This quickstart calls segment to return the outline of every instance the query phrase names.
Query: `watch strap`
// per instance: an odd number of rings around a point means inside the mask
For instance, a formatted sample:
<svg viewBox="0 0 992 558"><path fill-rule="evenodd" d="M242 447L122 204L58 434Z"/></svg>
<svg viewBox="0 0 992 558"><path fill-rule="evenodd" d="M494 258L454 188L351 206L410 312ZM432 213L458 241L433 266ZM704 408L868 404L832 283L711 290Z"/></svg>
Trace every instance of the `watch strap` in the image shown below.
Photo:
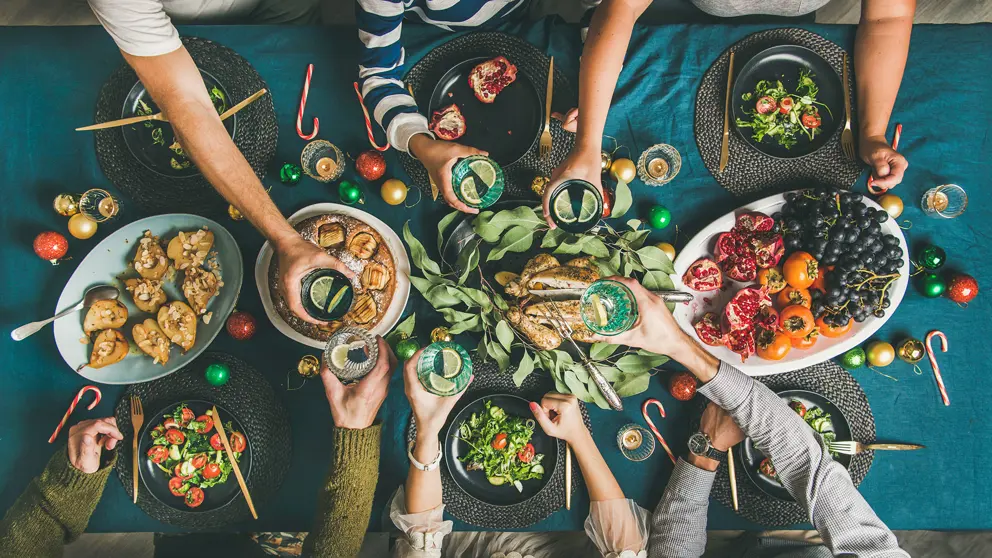
<svg viewBox="0 0 992 558"><path fill-rule="evenodd" d="M718 461L722 461L728 456L728 452L715 449L712 445L709 445L705 457Z"/></svg>
<svg viewBox="0 0 992 558"><path fill-rule="evenodd" d="M412 451L416 443L412 440L408 443L408 458L411 464L418 470L426 472L432 471L438 468L443 455L443 450L440 444L437 456L429 463L425 464L419 462L414 456Z"/></svg>

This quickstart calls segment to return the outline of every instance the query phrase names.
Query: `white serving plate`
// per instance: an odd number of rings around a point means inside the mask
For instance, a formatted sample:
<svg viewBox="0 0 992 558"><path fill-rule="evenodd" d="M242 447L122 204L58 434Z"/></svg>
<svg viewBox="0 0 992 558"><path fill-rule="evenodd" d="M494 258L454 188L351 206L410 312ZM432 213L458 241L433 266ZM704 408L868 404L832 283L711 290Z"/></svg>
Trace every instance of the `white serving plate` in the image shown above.
<svg viewBox="0 0 992 558"><path fill-rule="evenodd" d="M331 203L318 203L303 208L289 217L288 222L294 226L307 218L332 213L348 216L364 222L379 232L389 248L393 258L397 283L389 306L376 326L368 331L373 335L385 335L398 323L406 306L410 291L409 275L411 270L407 252L398 235L386 224L371 214L349 206ZM268 272L274 252L269 242L265 242L259 251L255 268L256 283L265 312L271 323L284 335L295 341L314 348L323 349L327 343L303 335L291 327L274 308L269 287Z"/></svg>
<svg viewBox="0 0 992 558"><path fill-rule="evenodd" d="M715 347L700 343L711 355L740 369L750 376L764 376L792 371L824 362L861 344L871 337L893 314L898 307L908 286L910 271L907 242L895 219L890 219L880 226L883 233L891 234L898 238L906 258L900 271L901 276L889 289L891 304L884 318L870 317L862 323L854 323L848 334L839 338L829 338L821 336L814 347L808 350L792 349L786 357L779 361L764 360L754 354L743 363L739 355L724 347ZM738 290L750 284L733 281L724 276L725 289L706 292L698 292L688 288L682 282L681 278L691 264L702 257L712 258L716 239L719 234L730 230L741 213L755 211L770 215L778 211L785 203L784 194L777 194L741 207L717 219L692 238L674 261L676 288L695 294L694 301L677 305L674 312L675 319L682 329L698 341L693 325L706 312L719 312ZM864 201L867 206L876 209L882 208L866 196Z"/></svg>
<svg viewBox="0 0 992 558"><path fill-rule="evenodd" d="M223 328L238 299L242 285L243 263L239 247L233 237L224 227L209 219L191 214L167 214L149 217L131 223L114 232L90 251L69 279L57 303L56 311L72 306L82 299L88 288L103 284L112 284L122 292L119 298L128 309L128 321L121 330L131 345L130 353L121 362L98 369L85 367L77 373L91 381L106 384L128 384L150 381L167 375L183 367L205 350ZM172 345L169 362L165 366L157 364L134 345L131 332L133 325L153 316L136 308L120 277L137 277L136 272L127 273L139 240L148 229L165 243L181 231L194 231L205 226L214 233L215 240L212 250L216 252L224 285L220 289L218 295L210 301L207 308L212 314L209 325L198 319L195 345L184 354L178 346ZM85 336L82 327L85 310L55 321L54 332L57 348L65 361L73 370L89 360L92 345L79 342ZM163 286L169 301L184 300L181 290L182 273L178 271L173 281L163 280Z"/></svg>

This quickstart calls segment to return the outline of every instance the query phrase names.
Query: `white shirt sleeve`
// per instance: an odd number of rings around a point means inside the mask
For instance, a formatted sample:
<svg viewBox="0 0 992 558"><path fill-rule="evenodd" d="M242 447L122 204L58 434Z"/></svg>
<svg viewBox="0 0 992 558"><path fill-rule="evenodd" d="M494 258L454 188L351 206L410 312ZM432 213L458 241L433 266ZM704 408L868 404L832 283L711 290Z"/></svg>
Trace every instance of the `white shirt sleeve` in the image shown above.
<svg viewBox="0 0 992 558"><path fill-rule="evenodd" d="M160 0L87 0L92 11L122 51L133 56L156 56L173 52L182 46L178 33Z"/></svg>

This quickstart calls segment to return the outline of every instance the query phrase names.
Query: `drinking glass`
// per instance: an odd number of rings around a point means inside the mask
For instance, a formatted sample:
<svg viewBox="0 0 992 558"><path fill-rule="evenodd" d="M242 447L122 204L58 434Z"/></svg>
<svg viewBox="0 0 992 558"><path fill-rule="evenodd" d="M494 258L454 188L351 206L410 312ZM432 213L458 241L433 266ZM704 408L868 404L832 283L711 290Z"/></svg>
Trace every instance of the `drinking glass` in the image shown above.
<svg viewBox="0 0 992 558"><path fill-rule="evenodd" d="M473 365L469 354L463 347L453 342L442 341L433 343L424 349L417 363L417 375L422 385L428 392L440 396L450 396L458 394L466 388L472 375Z"/></svg>
<svg viewBox="0 0 992 558"><path fill-rule="evenodd" d="M452 168L452 185L456 195L462 202L471 207L479 209L485 208L495 203L502 195L505 184L504 173L500 166L490 158L478 154L458 160Z"/></svg>
<svg viewBox="0 0 992 558"><path fill-rule="evenodd" d="M603 213L604 203L600 190L587 181L577 179L562 181L552 192L550 198L551 218L559 227L568 232L577 234L587 232L598 224Z"/></svg>
<svg viewBox="0 0 992 558"><path fill-rule="evenodd" d="M378 343L367 331L353 326L347 326L340 329L329 338L324 353L324 361L335 375L344 382L357 381L369 373L375 365L378 359Z"/></svg>
<svg viewBox="0 0 992 558"><path fill-rule="evenodd" d="M613 280L601 279L591 284L585 291L580 300L580 308L583 322L591 331L603 335L610 336L619 334L630 329L636 321L638 316L637 304L633 294L624 284Z"/></svg>

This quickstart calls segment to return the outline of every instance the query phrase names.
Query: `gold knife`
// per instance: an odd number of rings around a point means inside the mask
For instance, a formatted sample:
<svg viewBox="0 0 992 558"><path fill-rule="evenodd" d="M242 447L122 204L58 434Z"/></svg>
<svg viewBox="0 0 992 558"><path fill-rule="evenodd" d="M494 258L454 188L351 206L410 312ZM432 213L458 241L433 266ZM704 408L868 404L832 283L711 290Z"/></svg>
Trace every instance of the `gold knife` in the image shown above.
<svg viewBox="0 0 992 558"><path fill-rule="evenodd" d="M248 489L237 462L234 457L228 438L225 432L216 406L212 406L212 415L217 432L220 438L242 491L253 518L257 520L258 516L255 509Z"/></svg>
<svg viewBox="0 0 992 558"><path fill-rule="evenodd" d="M912 450L925 449L925 446L914 444L884 443L878 443L876 444L872 444L864 445L864 450Z"/></svg>
<svg viewBox="0 0 992 558"><path fill-rule="evenodd" d="M91 125L74 129L77 131L89 131L117 127L148 121L153 121L169 122L168 118L161 112L155 114L138 116L115 120ZM247 98L232 107L220 115L221 122L225 120L267 93L267 89L263 88Z"/></svg>
<svg viewBox="0 0 992 558"><path fill-rule="evenodd" d="M719 172L723 173L729 161L729 137L730 115L731 104L732 82L735 52L731 51L729 57L726 93L722 144L719 165Z"/></svg>

